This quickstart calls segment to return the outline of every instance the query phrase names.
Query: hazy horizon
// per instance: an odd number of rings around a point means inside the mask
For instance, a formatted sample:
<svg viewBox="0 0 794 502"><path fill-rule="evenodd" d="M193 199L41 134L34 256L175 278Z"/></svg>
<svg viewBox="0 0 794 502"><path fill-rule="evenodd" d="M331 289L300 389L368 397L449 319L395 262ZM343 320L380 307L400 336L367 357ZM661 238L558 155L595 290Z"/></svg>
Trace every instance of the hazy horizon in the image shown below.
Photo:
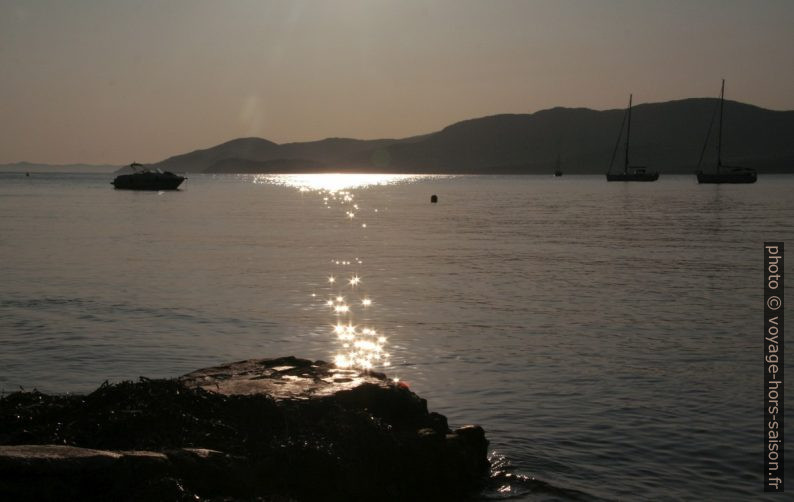
<svg viewBox="0 0 794 502"><path fill-rule="evenodd" d="M789 28L794 20L794 3L782 1L747 2L559 1L498 2L438 1L433 3L341 0L329 2L114 2L78 1L67 4L43 0L38 2L7 1L0 5L0 111L0 162L125 164L135 160L148 163L236 138L254 136L281 143L317 140L329 137L398 138L433 132L460 120L501 113L529 113L557 106L602 109L623 108L629 91L639 103L717 96L720 78L727 78L726 98L776 110L794 110L794 55Z"/></svg>

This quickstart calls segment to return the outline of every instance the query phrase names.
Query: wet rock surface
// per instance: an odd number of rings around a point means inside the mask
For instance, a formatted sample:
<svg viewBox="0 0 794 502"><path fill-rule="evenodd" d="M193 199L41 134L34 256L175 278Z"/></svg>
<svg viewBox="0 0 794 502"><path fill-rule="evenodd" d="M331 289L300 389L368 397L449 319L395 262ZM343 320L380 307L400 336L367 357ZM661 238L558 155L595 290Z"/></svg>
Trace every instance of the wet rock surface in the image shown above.
<svg viewBox="0 0 794 502"><path fill-rule="evenodd" d="M468 426L452 431L443 415L428 412L425 400L381 374L340 370L325 362L288 358L244 361L196 371L174 380L142 380L102 386L89 395L48 396L37 392L19 392L0 398L0 492L18 500L108 500L235 500L458 500L478 490L488 473L487 440L481 427Z"/></svg>

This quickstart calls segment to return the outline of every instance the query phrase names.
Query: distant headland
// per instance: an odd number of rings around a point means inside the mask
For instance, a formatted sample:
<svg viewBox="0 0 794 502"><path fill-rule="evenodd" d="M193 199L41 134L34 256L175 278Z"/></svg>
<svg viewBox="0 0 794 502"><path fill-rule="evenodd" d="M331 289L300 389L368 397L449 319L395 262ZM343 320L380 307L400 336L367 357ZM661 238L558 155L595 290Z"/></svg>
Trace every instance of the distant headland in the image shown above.
<svg viewBox="0 0 794 502"><path fill-rule="evenodd" d="M67 173L71 174L84 173L109 173L119 169L119 165L101 164L81 164L77 163L67 164L51 164L27 162L23 161L14 163L0 164L0 172L38 173L47 172Z"/></svg>
<svg viewBox="0 0 794 502"><path fill-rule="evenodd" d="M551 174L559 156L561 168L566 174L602 174L607 168L623 116L623 109L599 111L583 108L558 107L529 114L501 114L457 122L433 133L401 139L360 140L345 138L332 138L316 141L279 144L260 138L239 138L208 148L173 156L151 165L164 170L193 173L297 173L342 172L470 174ZM632 162L666 173L691 173L695 170L718 100L714 98L691 98L682 100L636 105L632 111ZM763 173L794 173L794 111L774 111L734 101L725 101L725 114L727 118L723 135L723 161L754 168ZM715 163L716 145L708 145L704 159L705 168Z"/></svg>

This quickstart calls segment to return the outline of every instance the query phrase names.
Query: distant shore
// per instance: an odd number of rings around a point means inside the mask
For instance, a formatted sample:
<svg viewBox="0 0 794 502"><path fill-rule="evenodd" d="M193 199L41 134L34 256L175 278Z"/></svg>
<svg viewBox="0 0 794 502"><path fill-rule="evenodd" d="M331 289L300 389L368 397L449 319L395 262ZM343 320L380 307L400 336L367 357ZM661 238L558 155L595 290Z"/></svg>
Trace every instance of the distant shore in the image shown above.
<svg viewBox="0 0 794 502"><path fill-rule="evenodd" d="M555 107L530 114L501 114L460 121L433 133L404 138L363 140L337 137L311 141L279 144L260 137L238 138L205 148L175 155L146 165L175 173L285 174L339 172L409 174L551 174L558 166L564 174L604 174L613 159L613 167L622 166L621 131L622 109L606 110ZM696 172L702 152L701 169L708 170L716 167L716 137L709 125L719 100L715 98L691 98L660 103L639 104L632 109L631 165L643 166L663 174L687 174ZM759 173L794 173L794 111L775 111L740 102L725 100L725 115L731 118L724 126L722 153L723 164L753 168ZM55 166L21 162L0 166L0 171L34 172L53 169L86 172L124 171L124 166L77 164Z"/></svg>
<svg viewBox="0 0 794 502"><path fill-rule="evenodd" d="M191 173L192 175L201 174L209 176L218 175L299 175L322 174L385 174L427 176L463 176L467 175L486 176L490 175L543 176L553 176L554 170L532 169L526 169L518 167L463 170L455 170L440 172L411 170L407 171L383 171L356 169L345 169L306 171L273 171L251 172ZM98 168L94 170L63 170L56 166L50 169L43 169L26 171L0 167L0 174L14 174L23 176L27 174L49 174L70 175L101 174L111 176L127 172L122 168ZM694 176L699 169L695 167L679 167L667 169L658 169L661 175L672 175L679 176L690 175ZM771 174L794 174L794 166L790 169L764 168L757 168L758 173L762 175ZM606 168L600 172L570 170L562 173L565 175L603 176L607 172ZM707 167L703 170L714 169Z"/></svg>
<svg viewBox="0 0 794 502"><path fill-rule="evenodd" d="M0 164L0 173L48 173L71 174L86 174L95 173L100 174L113 173L124 166L112 165L71 164L43 164L39 163L17 162L19 163Z"/></svg>

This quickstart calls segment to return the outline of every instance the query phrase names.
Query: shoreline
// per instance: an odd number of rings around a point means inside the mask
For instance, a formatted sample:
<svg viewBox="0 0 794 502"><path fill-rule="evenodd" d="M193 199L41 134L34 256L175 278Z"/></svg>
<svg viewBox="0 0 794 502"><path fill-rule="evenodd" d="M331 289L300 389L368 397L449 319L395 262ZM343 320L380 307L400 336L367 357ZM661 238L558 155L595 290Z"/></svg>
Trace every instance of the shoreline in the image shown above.
<svg viewBox="0 0 794 502"><path fill-rule="evenodd" d="M27 499L83 498L148 498L171 500L187 497L211 498L282 497L289 499L367 500L374 494L385 501L424 498L455 500L481 489L488 475L487 440L481 426L465 426L451 431L444 416L427 410L427 401L382 374L340 370L325 362L284 357L244 361L198 370L178 378L104 384L90 394L51 396L37 392L14 392L0 400L0 491Z"/></svg>

